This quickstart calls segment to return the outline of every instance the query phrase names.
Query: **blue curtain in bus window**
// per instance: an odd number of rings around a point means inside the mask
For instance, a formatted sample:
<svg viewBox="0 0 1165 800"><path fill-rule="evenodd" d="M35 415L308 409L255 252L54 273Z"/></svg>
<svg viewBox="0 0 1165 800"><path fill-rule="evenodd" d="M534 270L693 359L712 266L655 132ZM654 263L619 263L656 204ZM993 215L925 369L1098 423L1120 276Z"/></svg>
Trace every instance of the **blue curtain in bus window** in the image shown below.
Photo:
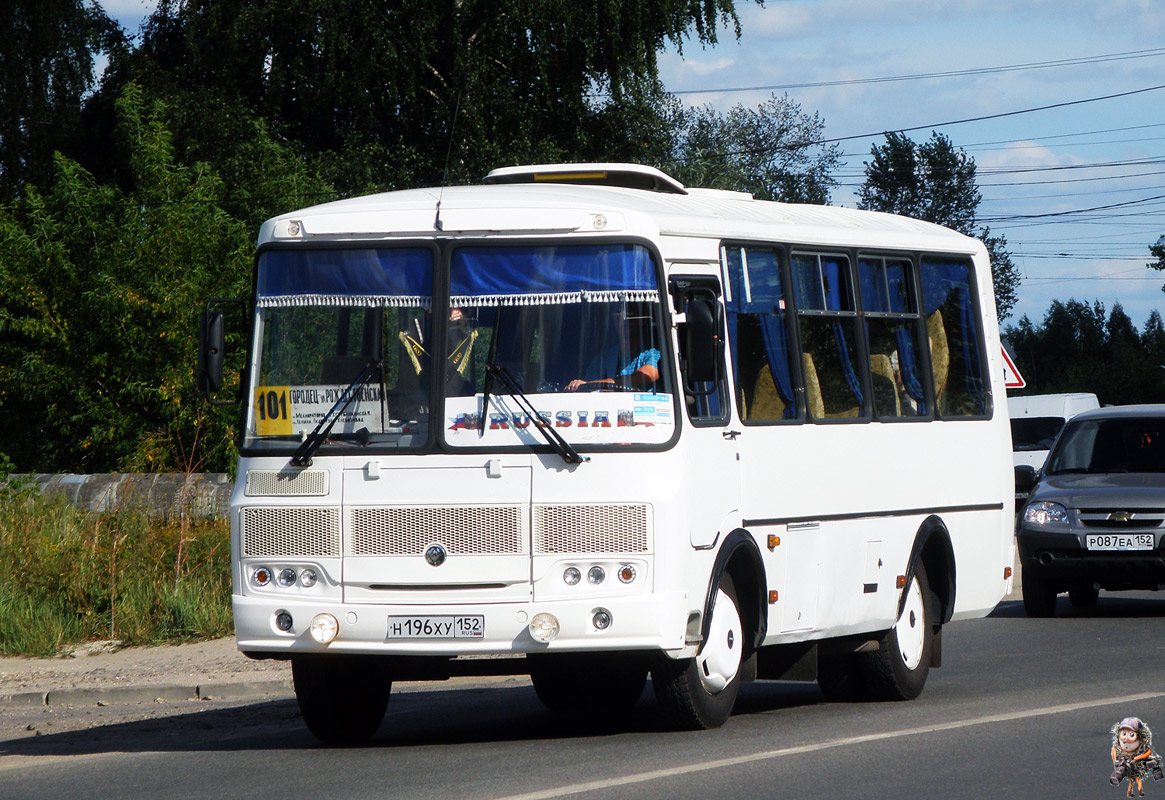
<svg viewBox="0 0 1165 800"><path fill-rule="evenodd" d="M914 340L909 324L904 324L896 327L895 334L898 347L899 369L905 391L918 405L919 414L926 414L925 397L919 374L919 369Z"/></svg>
<svg viewBox="0 0 1165 800"><path fill-rule="evenodd" d="M654 262L648 250L636 245L587 245L554 247L469 247L456 250L451 261L451 294L456 305L530 305L568 302L629 300L634 301L658 300L658 287Z"/></svg>
<svg viewBox="0 0 1165 800"><path fill-rule="evenodd" d="M853 305L850 301L846 279L844 262L824 256L820 258L825 309L831 311L853 311ZM859 406L865 404L859 377L856 372L845 334L844 324L840 319L833 323L840 361L845 379Z"/></svg>
<svg viewBox="0 0 1165 800"><path fill-rule="evenodd" d="M342 302L343 298L383 298L394 297L408 299L407 305L427 305L432 295L433 271L433 252L424 248L376 249L353 249L269 250L260 255L257 282L257 293L262 304L264 298L286 298L291 301L298 297L304 302Z"/></svg>
<svg viewBox="0 0 1165 800"><path fill-rule="evenodd" d="M793 389L793 382L789 362L788 336L783 316L772 314L762 314L758 316L768 363L777 392L785 406L782 416L786 419L796 418L797 412Z"/></svg>
<svg viewBox="0 0 1165 800"><path fill-rule="evenodd" d="M784 406L782 418L788 419L795 418L797 414L790 363L788 337L784 316L786 305L779 262L776 253L770 250L750 249L747 253L748 276L751 299L747 309L755 313L761 332L766 357L775 388Z"/></svg>

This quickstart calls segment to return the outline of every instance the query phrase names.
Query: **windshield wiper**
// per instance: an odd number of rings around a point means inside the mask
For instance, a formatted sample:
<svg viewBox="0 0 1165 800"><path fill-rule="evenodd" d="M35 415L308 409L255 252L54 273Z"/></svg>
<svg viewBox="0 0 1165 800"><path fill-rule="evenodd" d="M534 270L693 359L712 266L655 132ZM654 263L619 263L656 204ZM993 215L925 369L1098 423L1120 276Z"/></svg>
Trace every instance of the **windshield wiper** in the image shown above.
<svg viewBox="0 0 1165 800"><path fill-rule="evenodd" d="M567 464L576 464L590 461L589 457L583 456L565 439L553 427L550 423L540 416L518 382L505 367L492 363L487 366L486 381L486 392L492 384L491 378L496 377L505 388L505 392L519 405L545 440L562 458ZM483 403L483 415L482 428L485 428L485 406Z"/></svg>
<svg viewBox="0 0 1165 800"><path fill-rule="evenodd" d="M373 361L367 363L361 372L348 386L333 405L295 451L290 461L292 467L307 467L312 465L312 456L329 436L334 425L354 399L360 389L377 373L382 369L382 361Z"/></svg>

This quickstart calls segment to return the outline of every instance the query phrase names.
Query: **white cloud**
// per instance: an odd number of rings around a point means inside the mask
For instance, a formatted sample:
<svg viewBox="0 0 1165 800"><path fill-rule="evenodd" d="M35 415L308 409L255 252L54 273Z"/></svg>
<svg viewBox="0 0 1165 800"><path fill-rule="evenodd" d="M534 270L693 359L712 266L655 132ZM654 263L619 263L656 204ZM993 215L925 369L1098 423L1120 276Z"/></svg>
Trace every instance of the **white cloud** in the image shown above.
<svg viewBox="0 0 1165 800"><path fill-rule="evenodd" d="M710 60L687 58L684 59L681 71L689 71L699 76L704 76L725 70L735 65L736 59L726 57L721 59Z"/></svg>

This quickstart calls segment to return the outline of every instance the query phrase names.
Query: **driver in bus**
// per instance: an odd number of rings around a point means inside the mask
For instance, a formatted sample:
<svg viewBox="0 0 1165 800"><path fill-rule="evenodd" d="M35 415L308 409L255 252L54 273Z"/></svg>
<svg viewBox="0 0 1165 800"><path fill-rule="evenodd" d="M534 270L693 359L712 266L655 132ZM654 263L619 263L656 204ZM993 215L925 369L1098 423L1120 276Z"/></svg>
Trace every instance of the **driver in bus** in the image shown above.
<svg viewBox="0 0 1165 800"><path fill-rule="evenodd" d="M586 371L586 375L599 377L577 378L570 381L566 387L567 391L624 389L647 390L659 379L660 349L644 346L643 332L650 329L652 317L647 313L632 314L628 308L624 313L616 316L620 342L613 343L592 359ZM635 353L636 355L619 366L620 353Z"/></svg>

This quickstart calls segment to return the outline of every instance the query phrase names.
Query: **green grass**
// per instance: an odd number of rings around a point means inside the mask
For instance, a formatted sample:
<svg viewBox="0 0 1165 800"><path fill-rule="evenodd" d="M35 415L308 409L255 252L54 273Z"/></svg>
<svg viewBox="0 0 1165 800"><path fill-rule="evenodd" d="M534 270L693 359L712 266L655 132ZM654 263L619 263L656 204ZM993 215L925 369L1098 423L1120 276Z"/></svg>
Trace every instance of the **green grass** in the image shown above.
<svg viewBox="0 0 1165 800"><path fill-rule="evenodd" d="M86 641L115 639L131 645L183 642L229 635L231 631L229 526L225 520L159 520L131 510L96 513L81 511L59 500L51 500L0 483L0 655L51 656L66 646Z"/></svg>

